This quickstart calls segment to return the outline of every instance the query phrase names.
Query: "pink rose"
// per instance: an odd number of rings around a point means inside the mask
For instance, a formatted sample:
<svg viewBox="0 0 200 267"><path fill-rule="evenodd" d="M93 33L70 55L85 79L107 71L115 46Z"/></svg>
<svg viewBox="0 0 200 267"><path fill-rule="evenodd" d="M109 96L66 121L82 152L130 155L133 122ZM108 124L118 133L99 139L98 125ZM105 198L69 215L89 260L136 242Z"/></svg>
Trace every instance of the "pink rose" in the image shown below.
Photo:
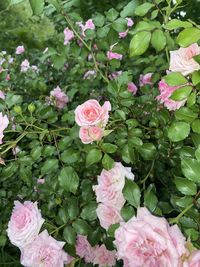
<svg viewBox="0 0 200 267"><path fill-rule="evenodd" d="M75 36L74 35L73 30L72 32L69 28L65 28L63 34L64 32L64 45L68 45L66 44L70 43L70 41L74 39Z"/></svg>
<svg viewBox="0 0 200 267"><path fill-rule="evenodd" d="M8 127L9 121L7 115L4 115L4 117L1 111L0 113L0 144L2 144L2 140L4 136L3 131Z"/></svg>
<svg viewBox="0 0 200 267"><path fill-rule="evenodd" d="M97 215L100 222L100 224L103 228L107 230L112 224L115 224L120 222L123 221L122 216L121 218L120 212L119 210L112 206L101 204L99 204L96 210Z"/></svg>
<svg viewBox="0 0 200 267"><path fill-rule="evenodd" d="M39 210L37 206L37 202L34 203L29 201L25 201L23 205L19 201L15 201L14 204L15 205L9 222L8 225L7 233L11 243L16 246L20 248L24 248L24 247L32 242L38 234L44 221L44 220L41 216L40 210Z"/></svg>
<svg viewBox="0 0 200 267"><path fill-rule="evenodd" d="M84 79L91 79L89 78L94 77L95 79L96 75L96 71L94 70L90 70L88 71L84 74L83 80Z"/></svg>
<svg viewBox="0 0 200 267"><path fill-rule="evenodd" d="M128 30L124 31L126 32L120 32L119 34L119 38L123 39L124 38L127 36L128 32Z"/></svg>
<svg viewBox="0 0 200 267"><path fill-rule="evenodd" d="M37 236L33 242L28 244L27 246L23 248L21 256L21 264L27 267L37 267L41 266L54 267L64 267L64 263L68 264L71 260L71 258L68 254L64 252L63 247L65 243L64 242L60 242L56 240L48 234L47 230L45 230Z"/></svg>
<svg viewBox="0 0 200 267"><path fill-rule="evenodd" d="M128 27L132 27L134 23L132 19L127 17L126 19L127 21L127 25Z"/></svg>
<svg viewBox="0 0 200 267"><path fill-rule="evenodd" d="M77 236L76 249L76 253L79 257L84 258L85 262L88 263L92 263L94 259L94 249L96 249L92 247L85 236L79 235Z"/></svg>
<svg viewBox="0 0 200 267"><path fill-rule="evenodd" d="M170 227L166 219L154 216L145 208L138 208L137 217L134 217L127 222L122 222L119 228L115 232L115 244L117 248L118 259L123 259L125 266L130 267L153 267L157 266L164 267L178 267L181 262L181 256L187 252L184 248L186 243L185 239L179 230L177 226Z"/></svg>
<svg viewBox="0 0 200 267"><path fill-rule="evenodd" d="M85 25L81 22L80 22L75 23L80 27L82 32L82 36L85 37L85 31L89 29L91 30L95 30L95 26L92 19L90 19L86 21Z"/></svg>
<svg viewBox="0 0 200 267"><path fill-rule="evenodd" d="M180 101L175 101L171 99L170 98L170 97L174 91L178 90L181 86L170 86L163 80L162 79L159 83L159 87L160 95L156 97L157 100L164 104L165 107L169 110L174 110L178 109L185 104L186 100L187 99Z"/></svg>
<svg viewBox="0 0 200 267"><path fill-rule="evenodd" d="M52 99L52 96L55 101L54 103L56 107L60 109L64 108L64 107L69 101L68 96L63 92L59 86L55 87L57 88L53 88L55 89L51 91L50 94L50 95Z"/></svg>
<svg viewBox="0 0 200 267"><path fill-rule="evenodd" d="M107 58L110 60L114 59L121 60L122 60L123 56L122 54L115 53L111 51L108 51L107 54Z"/></svg>
<svg viewBox="0 0 200 267"><path fill-rule="evenodd" d="M139 79L140 87L144 86L145 85L151 85L152 87L153 83L152 84L151 80L153 73L148 73L143 75L141 74Z"/></svg>
<svg viewBox="0 0 200 267"><path fill-rule="evenodd" d="M76 123L80 126L85 126L100 125L104 126L107 124L109 116L108 112L111 110L111 106L109 101L106 101L103 106L100 106L100 105L97 100L91 99L80 105L75 109L75 119Z"/></svg>
<svg viewBox="0 0 200 267"><path fill-rule="evenodd" d="M188 261L189 267L200 267L200 250L195 250L190 256Z"/></svg>
<svg viewBox="0 0 200 267"><path fill-rule="evenodd" d="M7 74L6 77L6 81L9 81L11 79L10 74Z"/></svg>
<svg viewBox="0 0 200 267"><path fill-rule="evenodd" d="M4 92L0 90L0 99L6 100L5 99L5 93Z"/></svg>
<svg viewBox="0 0 200 267"><path fill-rule="evenodd" d="M200 53L200 48L197 43L195 43L186 48L179 48L179 49L174 51L170 51L170 65L169 70L171 70L173 72L180 72L185 76L195 71L200 69L200 65L192 58L196 55L199 55Z"/></svg>
<svg viewBox="0 0 200 267"><path fill-rule="evenodd" d="M16 49L16 54L20 54L24 53L25 50L23 44L22 46L18 46Z"/></svg>
<svg viewBox="0 0 200 267"><path fill-rule="evenodd" d="M94 142L92 141L97 141L101 140L104 135L103 130L102 128L95 126L83 126L80 128L79 135L79 136L81 140L84 144L88 144Z"/></svg>
<svg viewBox="0 0 200 267"><path fill-rule="evenodd" d="M102 267L109 266L110 267L115 265L116 261L116 251L111 251L106 248L104 244L99 247L98 245L97 248L95 250L95 255L93 263L95 265L99 265L97 266Z"/></svg>
<svg viewBox="0 0 200 267"><path fill-rule="evenodd" d="M45 183L45 179L44 178L42 179L37 179L37 184L44 184Z"/></svg>
<svg viewBox="0 0 200 267"><path fill-rule="evenodd" d="M27 72L30 67L30 64L28 60L26 58L21 64L21 72Z"/></svg>
<svg viewBox="0 0 200 267"><path fill-rule="evenodd" d="M128 85L128 91L132 93L133 93L134 96L136 94L138 89L136 85L132 82L129 82Z"/></svg>

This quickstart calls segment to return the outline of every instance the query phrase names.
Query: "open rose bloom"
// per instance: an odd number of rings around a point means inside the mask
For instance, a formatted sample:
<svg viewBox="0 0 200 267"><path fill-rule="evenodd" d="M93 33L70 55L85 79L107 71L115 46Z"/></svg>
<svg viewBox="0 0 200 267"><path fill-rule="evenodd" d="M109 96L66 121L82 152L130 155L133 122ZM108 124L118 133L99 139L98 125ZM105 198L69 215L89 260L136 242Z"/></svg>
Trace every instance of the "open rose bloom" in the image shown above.
<svg viewBox="0 0 200 267"><path fill-rule="evenodd" d="M185 239L179 229L176 225L170 227L166 219L154 216L145 208L138 208L137 217L134 217L127 222L122 222L119 228L115 232L115 240L114 242L117 248L118 259L123 259L125 267L182 267L182 262L181 257L187 253L185 246Z"/></svg>
<svg viewBox="0 0 200 267"><path fill-rule="evenodd" d="M185 76L195 71L200 69L200 65L193 59L193 57L200 54L200 48L197 43L195 43L186 48L179 48L179 49L174 51L170 51L170 65L169 70L171 70L173 72L180 72Z"/></svg>

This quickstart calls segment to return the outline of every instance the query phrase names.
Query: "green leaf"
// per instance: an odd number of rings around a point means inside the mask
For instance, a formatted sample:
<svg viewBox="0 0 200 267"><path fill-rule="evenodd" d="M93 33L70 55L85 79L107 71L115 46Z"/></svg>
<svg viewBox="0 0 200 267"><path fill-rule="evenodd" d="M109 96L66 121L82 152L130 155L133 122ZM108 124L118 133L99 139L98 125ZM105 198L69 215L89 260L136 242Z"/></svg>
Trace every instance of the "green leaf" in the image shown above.
<svg viewBox="0 0 200 267"><path fill-rule="evenodd" d="M192 82L195 86L196 85L200 83L200 71L196 71L192 73Z"/></svg>
<svg viewBox="0 0 200 267"><path fill-rule="evenodd" d="M182 21L177 19L173 19L169 21L165 26L166 29L168 30L172 30L183 27L183 28L187 28L192 27L192 24L191 23L187 21Z"/></svg>
<svg viewBox="0 0 200 267"><path fill-rule="evenodd" d="M137 33L133 36L133 37L130 43L130 57L137 56L141 55L148 49L151 38L151 32L147 31L142 31Z"/></svg>
<svg viewBox="0 0 200 267"><path fill-rule="evenodd" d="M118 223L114 224L113 224L108 228L107 232L109 236L114 238L115 236L115 231L119 228L120 224Z"/></svg>
<svg viewBox="0 0 200 267"><path fill-rule="evenodd" d="M187 107L184 107L180 108L181 109L175 111L175 116L177 120L182 120L187 122L191 122L198 117L198 113L193 112L192 110Z"/></svg>
<svg viewBox="0 0 200 267"><path fill-rule="evenodd" d="M9 2L10 5L14 5L24 1L25 0L10 0L10 4Z"/></svg>
<svg viewBox="0 0 200 267"><path fill-rule="evenodd" d="M100 150L93 148L95 149L91 149L87 155L86 160L86 166L89 167L91 165L100 161L102 157L102 152Z"/></svg>
<svg viewBox="0 0 200 267"><path fill-rule="evenodd" d="M199 65L200 63L200 55L197 55L193 56L193 58Z"/></svg>
<svg viewBox="0 0 200 267"><path fill-rule="evenodd" d="M79 152L73 149L74 148L70 148L66 150L61 154L61 157L60 157L63 162L66 163L71 164L78 161L80 156Z"/></svg>
<svg viewBox="0 0 200 267"><path fill-rule="evenodd" d="M191 181L186 179L187 178L176 177L175 180L174 179L177 188L182 194L187 195L195 195L197 192L197 187L195 183Z"/></svg>
<svg viewBox="0 0 200 267"><path fill-rule="evenodd" d="M68 214L70 219L73 220L78 216L79 212L79 208L78 199L75 197L70 197L70 201L68 203L67 208Z"/></svg>
<svg viewBox="0 0 200 267"><path fill-rule="evenodd" d="M116 152L117 148L117 146L113 144L109 143L104 143L102 146L102 150L106 153L112 153Z"/></svg>
<svg viewBox="0 0 200 267"><path fill-rule="evenodd" d="M66 167L62 169L58 178L60 185L65 191L71 192L75 194L79 184L79 178L77 174L73 168L71 167Z"/></svg>
<svg viewBox="0 0 200 267"><path fill-rule="evenodd" d="M169 127L168 132L168 137L171 141L176 142L183 140L189 135L190 131L190 127L189 123L183 122L175 122Z"/></svg>
<svg viewBox="0 0 200 267"><path fill-rule="evenodd" d="M35 15L39 15L43 12L44 6L44 0L29 0L31 7L33 11L34 16Z"/></svg>
<svg viewBox="0 0 200 267"><path fill-rule="evenodd" d="M96 211L97 207L97 203L93 201L91 202L85 206L83 208L80 216L84 219L90 221L92 221L96 219L97 217Z"/></svg>
<svg viewBox="0 0 200 267"><path fill-rule="evenodd" d="M85 235L89 235L92 231L92 229L89 224L85 221L81 219L77 219L76 221L72 223L72 225L75 230L77 234Z"/></svg>
<svg viewBox="0 0 200 267"><path fill-rule="evenodd" d="M141 155L145 160L149 160L154 159L154 158L156 154L156 146L155 148L154 144L150 143L145 143L139 148L139 152Z"/></svg>
<svg viewBox="0 0 200 267"><path fill-rule="evenodd" d="M193 27L191 28L189 28L185 29L179 33L179 34L176 41L177 41L178 44L183 47L186 47L194 43L198 42L198 41L200 38L200 29Z"/></svg>
<svg viewBox="0 0 200 267"><path fill-rule="evenodd" d="M166 38L162 30L156 29L158 30L156 30L152 33L151 42L152 45L158 53L160 51L166 46Z"/></svg>
<svg viewBox="0 0 200 267"><path fill-rule="evenodd" d="M138 5L138 0L133 0L127 4L123 9L120 14L121 17L125 18L131 16L133 16L136 8Z"/></svg>
<svg viewBox="0 0 200 267"><path fill-rule="evenodd" d="M95 25L99 27L102 27L103 26L105 22L105 18L102 14L98 13L99 14L96 14L93 20Z"/></svg>
<svg viewBox="0 0 200 267"><path fill-rule="evenodd" d="M132 218L135 214L134 208L130 206L124 206L121 210L121 215L124 220L127 221Z"/></svg>
<svg viewBox="0 0 200 267"><path fill-rule="evenodd" d="M33 148L30 153L30 154L34 161L36 161L41 157L42 151L42 147L40 146L36 146L38 147Z"/></svg>
<svg viewBox="0 0 200 267"><path fill-rule="evenodd" d="M136 183L127 179L126 180L125 185L123 189L123 194L125 198L128 202L130 204L136 208L140 206L140 202L141 194L140 189Z"/></svg>
<svg viewBox="0 0 200 267"><path fill-rule="evenodd" d="M188 107L192 107L196 102L196 93L194 92L192 92L188 98L187 101L187 105Z"/></svg>
<svg viewBox="0 0 200 267"><path fill-rule="evenodd" d="M172 86L176 86L180 85L185 84L188 82L187 80L181 73L177 72L173 72L169 74L163 77L163 78L167 83L168 85Z"/></svg>
<svg viewBox="0 0 200 267"><path fill-rule="evenodd" d="M63 233L63 237L66 241L68 243L71 245L75 245L76 241L76 233L72 227L73 226L66 226L64 229Z"/></svg>
<svg viewBox="0 0 200 267"><path fill-rule="evenodd" d="M134 31L143 31L141 30L152 31L154 28L155 30L155 25L152 24L146 21L142 21L138 22L134 29Z"/></svg>
<svg viewBox="0 0 200 267"><path fill-rule="evenodd" d="M153 6L154 8L154 4L152 4L147 2L137 7L135 11L135 15L140 16L144 16Z"/></svg>
<svg viewBox="0 0 200 267"><path fill-rule="evenodd" d="M195 152L195 156L198 161L200 161L200 145L199 145Z"/></svg>
<svg viewBox="0 0 200 267"><path fill-rule="evenodd" d="M198 133L200 133L200 119L197 119L193 121L192 124L192 128L193 132Z"/></svg>
<svg viewBox="0 0 200 267"><path fill-rule="evenodd" d="M109 155L105 154L102 160L102 162L104 169L109 170L113 167L114 163L114 161Z"/></svg>
<svg viewBox="0 0 200 267"><path fill-rule="evenodd" d="M41 168L41 173L42 175L51 173L52 172L58 169L58 160L56 159L47 159L44 163L42 167Z"/></svg>
<svg viewBox="0 0 200 267"><path fill-rule="evenodd" d="M181 161L182 173L183 171L184 176L190 180L195 182L200 183L200 162L194 159L190 158L182 158Z"/></svg>
<svg viewBox="0 0 200 267"><path fill-rule="evenodd" d="M175 101L180 101L188 97L190 94L192 90L192 86L186 86L179 88L174 91L170 97L170 99L174 100Z"/></svg>
<svg viewBox="0 0 200 267"><path fill-rule="evenodd" d="M110 8L112 9L108 10L108 12L106 12L106 16L109 21L113 21L118 17L119 13L119 12L114 9L114 8Z"/></svg>
<svg viewBox="0 0 200 267"><path fill-rule="evenodd" d="M153 211L156 209L158 201L156 194L156 190L154 185L152 184L150 184L146 191L144 193L144 203L145 207L147 207L150 211L154 212Z"/></svg>

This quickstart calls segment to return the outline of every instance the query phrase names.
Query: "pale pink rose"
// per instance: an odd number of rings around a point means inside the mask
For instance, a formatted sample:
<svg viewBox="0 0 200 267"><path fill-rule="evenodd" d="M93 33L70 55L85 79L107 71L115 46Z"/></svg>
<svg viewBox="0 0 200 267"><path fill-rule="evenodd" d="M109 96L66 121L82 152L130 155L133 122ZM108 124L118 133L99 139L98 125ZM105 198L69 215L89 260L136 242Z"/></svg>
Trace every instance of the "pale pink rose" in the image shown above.
<svg viewBox="0 0 200 267"><path fill-rule="evenodd" d="M107 188L111 187L115 188L116 191L122 192L123 189L125 184L125 176L127 179L134 180L134 175L131 171L131 168L127 167L125 167L119 162L115 162L115 164L113 168L109 170L107 170L103 169L100 175L99 177L98 175L98 184L103 188Z"/></svg>
<svg viewBox="0 0 200 267"><path fill-rule="evenodd" d="M170 86L163 80L162 79L159 83L159 87L160 95L155 98L161 103L164 104L165 107L169 110L174 110L178 109L185 104L186 100L187 99L180 101L175 101L171 99L170 98L170 97L174 91L178 90L181 86Z"/></svg>
<svg viewBox="0 0 200 267"><path fill-rule="evenodd" d="M139 79L140 87L144 86L145 85L151 85L152 87L153 83L152 84L151 80L153 73L148 73L143 75L141 74Z"/></svg>
<svg viewBox="0 0 200 267"><path fill-rule="evenodd" d="M6 100L5 99L5 93L4 92L0 90L0 99Z"/></svg>
<svg viewBox="0 0 200 267"><path fill-rule="evenodd" d="M100 246L97 246L94 253L95 255L94 259L93 264L100 266L98 267L103 267L108 266L110 267L115 265L116 261L116 251L111 251L106 248L104 244L99 247Z"/></svg>
<svg viewBox="0 0 200 267"><path fill-rule="evenodd" d="M195 250L190 256L188 261L189 267L200 267L200 250Z"/></svg>
<svg viewBox="0 0 200 267"><path fill-rule="evenodd" d="M128 91L132 93L133 93L134 96L136 94L138 89L136 85L132 82L129 82L128 85Z"/></svg>
<svg viewBox="0 0 200 267"><path fill-rule="evenodd" d="M55 89L50 92L50 98L54 100L54 104L57 108L61 109L64 108L69 101L69 99L67 95L63 92L59 86L58 85Z"/></svg>
<svg viewBox="0 0 200 267"><path fill-rule="evenodd" d="M68 45L66 44L70 43L70 41L74 39L75 36L74 35L73 30L72 32L69 28L65 28L63 34L64 32L64 45Z"/></svg>
<svg viewBox="0 0 200 267"><path fill-rule="evenodd" d="M127 17L126 19L127 21L127 25L128 27L132 27L134 23L132 19Z"/></svg>
<svg viewBox="0 0 200 267"><path fill-rule="evenodd" d="M109 74L109 76L108 76L110 80L114 80L122 74L122 71L114 71L116 72L111 72L113 73Z"/></svg>
<svg viewBox="0 0 200 267"><path fill-rule="evenodd" d="M75 109L75 119L76 123L80 126L90 126L94 125L105 126L107 123L109 118L109 114L108 114L111 109L111 106L109 101L106 101L103 106L100 106L100 105L97 100L91 99L80 105Z"/></svg>
<svg viewBox="0 0 200 267"><path fill-rule="evenodd" d="M123 56L122 54L115 53L111 51L108 51L107 54L107 58L110 60L114 59L121 60L122 60Z"/></svg>
<svg viewBox="0 0 200 267"><path fill-rule="evenodd" d="M84 74L83 80L84 79L91 79L89 78L94 77L95 79L96 75L96 71L94 70L90 70L88 71Z"/></svg>
<svg viewBox="0 0 200 267"><path fill-rule="evenodd" d="M45 183L45 179L44 178L42 179L37 179L37 184L44 184Z"/></svg>
<svg viewBox="0 0 200 267"><path fill-rule="evenodd" d="M195 43L186 48L179 48L179 49L174 51L170 51L170 65L169 70L171 70L173 72L180 72L185 76L195 71L200 69L200 65L192 58L196 55L199 55L200 53L200 48L197 43Z"/></svg>
<svg viewBox="0 0 200 267"><path fill-rule="evenodd" d="M30 67L30 64L28 60L26 58L21 64L21 72L27 72Z"/></svg>
<svg viewBox="0 0 200 267"><path fill-rule="evenodd" d="M25 52L25 49L23 45L22 46L18 46L16 49L16 54L21 54Z"/></svg>
<svg viewBox="0 0 200 267"><path fill-rule="evenodd" d="M2 144L2 140L4 136L3 131L8 127L9 121L7 115L4 115L4 117L1 111L0 113L0 144Z"/></svg>
<svg viewBox="0 0 200 267"><path fill-rule="evenodd" d="M120 214L120 210L119 210L112 206L101 204L99 204L96 210L97 215L100 222L100 224L103 228L107 230L112 224L115 224L123 221L123 220Z"/></svg>
<svg viewBox="0 0 200 267"><path fill-rule="evenodd" d="M50 267L64 267L64 263L68 263L71 261L71 257L69 257L67 253L65 253L63 249L62 249L65 243L56 240L48 234L47 230L45 230L37 236L34 241L23 248L21 256L21 264L27 267L43 267L41 266Z"/></svg>
<svg viewBox="0 0 200 267"><path fill-rule="evenodd" d="M77 235L76 249L76 253L79 257L84 258L85 262L88 263L92 263L94 260L94 254L95 248L92 247L85 236L79 235Z"/></svg>
<svg viewBox="0 0 200 267"><path fill-rule="evenodd" d="M19 201L15 201L14 204L14 208L9 222L8 225L7 233L11 243L16 246L20 248L24 248L24 247L32 242L38 234L44 221L44 220L41 216L40 210L39 210L37 206L37 202L34 203L30 201L25 201L24 204L20 203Z"/></svg>
<svg viewBox="0 0 200 267"><path fill-rule="evenodd" d="M91 30L95 30L95 26L92 19L90 19L86 21L85 25L81 22L80 22L75 23L80 27L82 32L82 36L85 37L85 31L89 29Z"/></svg>
<svg viewBox="0 0 200 267"><path fill-rule="evenodd" d="M137 217L134 217L127 222L122 222L119 227L115 232L115 244L117 249L118 259L123 259L125 266L130 267L156 267L154 266L163 267L179 267L181 258L187 251L184 248L186 243L185 239L181 233L177 229L171 229L166 219L164 218L154 216L145 208L138 208Z"/></svg>
<svg viewBox="0 0 200 267"><path fill-rule="evenodd" d="M81 140L84 144L88 144L94 142L92 141L97 141L101 140L104 135L103 130L102 128L95 126L82 126L79 131L79 136Z"/></svg>
<svg viewBox="0 0 200 267"><path fill-rule="evenodd" d="M124 38L127 36L128 32L128 30L124 31L126 32L120 32L119 34L119 38L123 39Z"/></svg>

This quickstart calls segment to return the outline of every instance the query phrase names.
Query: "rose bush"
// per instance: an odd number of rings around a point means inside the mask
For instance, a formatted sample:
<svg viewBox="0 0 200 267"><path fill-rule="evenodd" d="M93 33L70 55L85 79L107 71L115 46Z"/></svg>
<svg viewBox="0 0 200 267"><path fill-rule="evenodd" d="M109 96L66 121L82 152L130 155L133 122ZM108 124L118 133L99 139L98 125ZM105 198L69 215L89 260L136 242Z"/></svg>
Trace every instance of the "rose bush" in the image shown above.
<svg viewBox="0 0 200 267"><path fill-rule="evenodd" d="M163 267L200 267L200 174L200 122L199 113L200 95L200 29L198 18L188 17L190 13L189 4L185 8L185 1L156 0L152 1L117 1L113 7L109 1L91 1L31 0L7 0L1 7L0 17L5 29L2 35L0 58L0 168L1 178L0 199L1 215L0 226L1 266L96 266Z"/></svg>

